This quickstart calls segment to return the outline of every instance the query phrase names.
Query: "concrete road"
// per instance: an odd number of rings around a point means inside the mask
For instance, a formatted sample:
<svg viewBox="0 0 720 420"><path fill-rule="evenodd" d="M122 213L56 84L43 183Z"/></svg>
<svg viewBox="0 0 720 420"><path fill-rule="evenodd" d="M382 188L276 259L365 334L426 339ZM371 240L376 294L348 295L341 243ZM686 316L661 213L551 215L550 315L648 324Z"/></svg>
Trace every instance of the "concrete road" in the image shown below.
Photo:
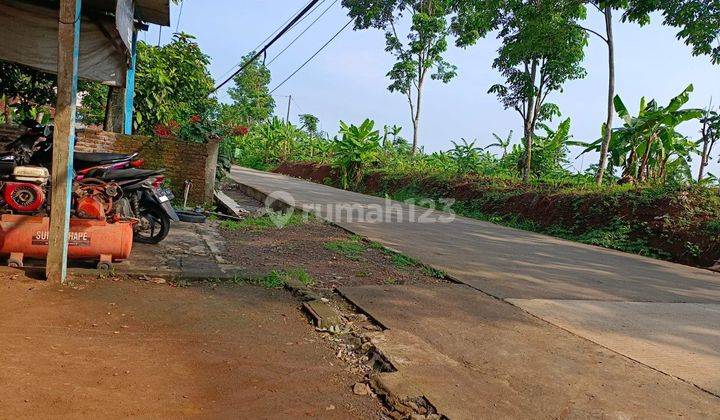
<svg viewBox="0 0 720 420"><path fill-rule="evenodd" d="M572 242L461 217L451 218L449 214L337 189L283 176L236 167L231 171L234 180L253 189L261 195L274 195L296 207L309 209L351 231L422 261L445 272L453 278L473 288L511 303L551 323L665 373L680 378L716 395L720 394L720 334L717 329L720 300L720 274L704 270Z"/></svg>
<svg viewBox="0 0 720 420"><path fill-rule="evenodd" d="M397 371L380 374L376 381L381 389L389 390L397 399L412 399L422 394L443 414L453 419L498 418L612 418L616 419L685 417L690 418L711 418L720 412L720 400L689 385L621 356L609 350L547 323L508 304L478 292L464 285L441 285L437 286L375 286L341 287L341 293L388 328L374 344L389 360Z"/></svg>

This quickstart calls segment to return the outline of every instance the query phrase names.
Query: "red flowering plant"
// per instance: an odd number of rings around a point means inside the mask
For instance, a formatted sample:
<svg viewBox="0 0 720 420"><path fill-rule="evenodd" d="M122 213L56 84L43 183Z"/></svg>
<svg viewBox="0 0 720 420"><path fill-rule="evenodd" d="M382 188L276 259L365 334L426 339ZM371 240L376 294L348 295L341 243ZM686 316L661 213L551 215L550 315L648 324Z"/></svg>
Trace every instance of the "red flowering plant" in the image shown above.
<svg viewBox="0 0 720 420"><path fill-rule="evenodd" d="M178 136L183 140L201 143L211 139L221 137L216 116L211 110L203 114L195 114L191 115L181 124Z"/></svg>
<svg viewBox="0 0 720 420"><path fill-rule="evenodd" d="M244 136L248 134L249 132L249 127L245 125L237 125L232 128L232 134L235 136Z"/></svg>
<svg viewBox="0 0 720 420"><path fill-rule="evenodd" d="M175 120L171 120L167 124L157 123L154 127L153 131L155 135L161 138L166 138L174 136L179 128L179 124Z"/></svg>

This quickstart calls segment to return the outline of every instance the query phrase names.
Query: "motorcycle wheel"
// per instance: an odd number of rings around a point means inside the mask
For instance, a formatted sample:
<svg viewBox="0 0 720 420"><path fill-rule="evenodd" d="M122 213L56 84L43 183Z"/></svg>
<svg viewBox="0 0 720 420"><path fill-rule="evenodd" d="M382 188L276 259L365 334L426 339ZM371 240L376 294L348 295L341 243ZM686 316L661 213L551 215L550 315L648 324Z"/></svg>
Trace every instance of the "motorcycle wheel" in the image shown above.
<svg viewBox="0 0 720 420"><path fill-rule="evenodd" d="M169 234L171 220L163 209L158 205L154 203L150 205L145 205L140 214L140 223L137 224L133 233L133 238L136 243L156 244L162 241Z"/></svg>

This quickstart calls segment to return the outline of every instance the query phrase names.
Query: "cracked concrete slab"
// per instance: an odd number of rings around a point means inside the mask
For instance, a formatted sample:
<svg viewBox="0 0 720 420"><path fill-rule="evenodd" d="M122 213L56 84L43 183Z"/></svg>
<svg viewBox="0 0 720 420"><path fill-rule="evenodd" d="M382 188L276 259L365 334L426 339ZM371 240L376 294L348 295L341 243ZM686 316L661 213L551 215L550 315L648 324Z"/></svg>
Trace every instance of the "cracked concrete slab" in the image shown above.
<svg viewBox="0 0 720 420"><path fill-rule="evenodd" d="M372 286L341 288L339 292L390 329L374 340L376 345L398 371L378 375L381 385L400 399L423 396L441 412L454 419L489 418L587 418L659 418L679 416L701 418L716 416L720 409L720 400L690 384L666 375L540 320L510 305L461 285L442 286Z"/></svg>
<svg viewBox="0 0 720 420"><path fill-rule="evenodd" d="M540 318L656 369L687 381L716 395L720 394L720 304L711 304L583 301L569 300L511 299L510 302Z"/></svg>

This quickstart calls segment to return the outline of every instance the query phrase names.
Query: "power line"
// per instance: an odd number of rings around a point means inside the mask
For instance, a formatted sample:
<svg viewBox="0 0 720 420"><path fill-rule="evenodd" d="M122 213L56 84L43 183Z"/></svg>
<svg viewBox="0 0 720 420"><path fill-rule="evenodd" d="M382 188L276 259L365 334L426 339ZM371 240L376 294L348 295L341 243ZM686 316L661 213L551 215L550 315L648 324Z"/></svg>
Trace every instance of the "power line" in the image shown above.
<svg viewBox="0 0 720 420"><path fill-rule="evenodd" d="M267 44L250 59L246 61L243 65L228 78L215 88L211 93L215 93L226 84L232 80L235 76L241 72L252 63L261 55L265 53L270 46L271 46L288 31L311 9L317 4L319 0L311 0L301 12L297 15Z"/></svg>
<svg viewBox="0 0 720 420"><path fill-rule="evenodd" d="M266 42L272 37L286 25L296 16L303 10L299 9L297 12L292 15L279 26L261 42L250 51L256 51ZM228 75L235 68L242 64L242 60L233 66L220 76L220 79L222 79ZM327 0L323 0L313 8L310 12L301 18L297 23L301 23L304 19L315 11L320 5Z"/></svg>
<svg viewBox="0 0 720 420"><path fill-rule="evenodd" d="M354 18L348 21L344 26L319 49L307 60L291 74L279 84L269 92L272 93L282 86L303 68L319 54L323 50L349 26L354 20Z"/></svg>
<svg viewBox="0 0 720 420"><path fill-rule="evenodd" d="M318 16L299 34L282 50L269 61L266 65L270 65L288 49L300 38L321 18L336 4L338 0L334 0L332 4L328 7Z"/></svg>
<svg viewBox="0 0 720 420"><path fill-rule="evenodd" d="M176 26L176 31L174 32L178 33L183 10L183 7L186 1L189 1L187 0L183 0L180 2L180 6L179 13Z"/></svg>
<svg viewBox="0 0 720 420"><path fill-rule="evenodd" d="M290 20L297 15L303 10L300 9L277 28L253 49L253 51L257 50L260 47L266 42L281 29L285 25L287 25ZM317 9L320 5L327 0L323 0L317 4L305 15L299 20L294 24L299 24L304 20Z"/></svg>

